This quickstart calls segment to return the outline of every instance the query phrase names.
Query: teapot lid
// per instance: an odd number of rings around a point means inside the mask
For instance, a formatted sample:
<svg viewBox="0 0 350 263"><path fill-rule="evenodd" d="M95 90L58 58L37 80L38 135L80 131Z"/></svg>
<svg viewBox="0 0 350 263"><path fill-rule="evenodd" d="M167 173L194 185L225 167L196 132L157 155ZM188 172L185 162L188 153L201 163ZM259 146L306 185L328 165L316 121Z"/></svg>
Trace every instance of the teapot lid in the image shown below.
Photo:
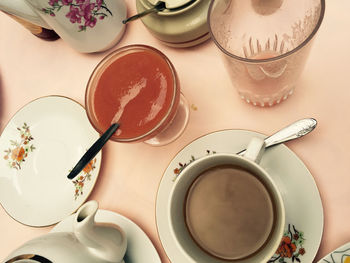
<svg viewBox="0 0 350 263"><path fill-rule="evenodd" d="M136 0L136 6L138 13L151 9L155 6L160 4L165 3L166 9L141 18L142 21L146 27L154 36L167 45L175 47L189 47L201 43L210 38L208 31L207 19L207 15L210 2L209 0ZM168 8L169 6L173 8Z"/></svg>
<svg viewBox="0 0 350 263"><path fill-rule="evenodd" d="M147 0L151 5L155 5L159 3L160 2L164 2L167 9L176 9L180 8L184 6L186 6L191 2L193 2L193 0L161 0L163 1L155 0Z"/></svg>

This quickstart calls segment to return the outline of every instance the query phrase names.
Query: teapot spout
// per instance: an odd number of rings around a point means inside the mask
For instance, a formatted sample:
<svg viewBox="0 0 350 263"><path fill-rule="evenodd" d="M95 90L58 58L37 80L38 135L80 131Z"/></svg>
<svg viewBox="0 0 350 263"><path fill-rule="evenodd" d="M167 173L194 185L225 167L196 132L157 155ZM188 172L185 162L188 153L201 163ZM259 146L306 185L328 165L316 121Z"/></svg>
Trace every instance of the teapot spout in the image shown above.
<svg viewBox="0 0 350 263"><path fill-rule="evenodd" d="M100 247L96 240L94 236L95 220L95 216L98 209L98 203L95 201L90 201L81 206L80 208L77 212L75 216L74 223L74 231L77 238L83 245L89 248L91 247L94 248Z"/></svg>
<svg viewBox="0 0 350 263"><path fill-rule="evenodd" d="M126 250L127 245L126 236L123 230L119 226L115 225L100 223L95 223L95 216L98 209L98 203L95 201L89 201L80 208L76 214L74 222L74 232L78 240L87 250L91 255L93 257L97 258L99 262L122 263Z"/></svg>
<svg viewBox="0 0 350 263"><path fill-rule="evenodd" d="M81 206L81 207L77 212L75 218L75 222L83 224L90 224L94 223L94 218L98 209L98 203L95 201L90 201Z"/></svg>

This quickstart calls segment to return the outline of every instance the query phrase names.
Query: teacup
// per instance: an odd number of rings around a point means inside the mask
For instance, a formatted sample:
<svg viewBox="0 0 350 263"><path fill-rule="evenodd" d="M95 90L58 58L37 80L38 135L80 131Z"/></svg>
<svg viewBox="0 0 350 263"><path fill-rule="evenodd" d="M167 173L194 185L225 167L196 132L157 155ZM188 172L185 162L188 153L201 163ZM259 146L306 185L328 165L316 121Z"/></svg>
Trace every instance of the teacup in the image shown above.
<svg viewBox="0 0 350 263"><path fill-rule="evenodd" d="M170 223L173 235L178 247L189 257L190 262L210 262L214 263L231 261L239 263L256 262L267 262L273 255L277 249L282 238L285 224L285 210L283 200L278 188L267 172L259 165L265 146L264 140L254 137L249 144L247 150L243 156L227 153L218 153L204 157L194 161L185 168L177 179L170 194L169 213Z"/></svg>

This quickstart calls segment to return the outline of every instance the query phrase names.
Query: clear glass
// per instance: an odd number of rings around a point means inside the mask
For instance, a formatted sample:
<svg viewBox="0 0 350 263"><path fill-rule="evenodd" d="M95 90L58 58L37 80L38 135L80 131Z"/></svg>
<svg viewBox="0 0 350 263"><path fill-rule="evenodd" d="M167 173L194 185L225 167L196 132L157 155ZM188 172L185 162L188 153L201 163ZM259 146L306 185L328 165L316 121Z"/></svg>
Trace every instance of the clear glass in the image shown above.
<svg viewBox="0 0 350 263"><path fill-rule="evenodd" d="M118 130L111 138L111 140L119 142L144 142L155 146L159 146L167 144L178 138L183 132L188 123L189 115L189 106L184 96L180 90L180 83L175 68L167 57L157 49L144 45L129 45L116 50L108 55L97 65L89 79L86 90L85 99L86 112L89 120L93 127L101 134L105 132L98 121L97 118L94 106L94 95L100 78L106 69L119 58L126 55L134 52L149 51L163 59L169 67L172 74L173 92L170 105L165 114L155 126L140 136L129 138L122 138L118 137ZM132 71L133 67L128 70Z"/></svg>
<svg viewBox="0 0 350 263"><path fill-rule="evenodd" d="M242 99L249 103L260 106L272 106L286 99L292 94L307 59L313 38L321 24L325 10L325 0L211 0L208 15L208 19L211 37L223 54L223 60L232 82Z"/></svg>

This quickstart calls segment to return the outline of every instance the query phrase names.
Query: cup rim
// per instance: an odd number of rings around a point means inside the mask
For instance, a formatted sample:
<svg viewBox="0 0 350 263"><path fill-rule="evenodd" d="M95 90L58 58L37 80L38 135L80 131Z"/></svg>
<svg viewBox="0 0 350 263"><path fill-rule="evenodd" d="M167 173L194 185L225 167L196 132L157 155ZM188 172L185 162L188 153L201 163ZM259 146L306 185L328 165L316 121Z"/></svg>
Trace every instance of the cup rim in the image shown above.
<svg viewBox="0 0 350 263"><path fill-rule="evenodd" d="M151 135L157 131L169 118L176 105L176 99L179 92L180 95L180 89L178 88L178 84L176 71L174 66L167 56L159 50L150 46L141 44L134 44L130 45L124 46L113 51L104 57L96 66L90 76L87 83L85 93L85 108L87 116L89 121L96 131L103 135L104 131L98 126L98 122L93 116L93 106L91 102L91 98L93 90L98 86L93 84L95 79L101 77L97 75L104 69L103 67L115 61L114 59L123 56L124 53L128 54L128 52L134 52L138 50L145 50L150 51L156 54L162 58L167 64L171 72L173 85L173 91L172 98L171 102L167 111L163 117L157 125L150 130L143 134L136 137L128 138L115 138L113 135L110 139L117 142L134 142L139 141Z"/></svg>
<svg viewBox="0 0 350 263"><path fill-rule="evenodd" d="M275 195L275 204L276 210L280 210L279 214L279 218L280 224L277 226L275 226L277 232L273 235L281 237L275 241L270 252L263 255L265 261L269 260L273 255L276 250L280 244L280 241L283 236L285 223L286 219L286 215L284 201L281 193L277 185L266 170L257 163L249 159L239 155L232 153L215 153L215 154L202 157L192 162L187 166L183 170L174 183L174 185L171 190L169 196L168 210L170 223L173 221L172 216L171 210L174 205L173 195L175 194L176 189L179 189L179 182L183 180L182 178L188 178L189 176L183 174L186 170L193 169L191 168L201 162L205 162L207 159L225 157L241 160L248 163L258 169L260 172L270 184L269 188L274 188L268 191L273 191L272 194ZM174 227L172 223L171 224L172 233L178 246L187 254L187 253L183 246L178 239L177 235L174 230ZM254 253L244 258L235 260L238 262L249 259L257 255L255 251ZM212 165L208 165L205 169L209 169L216 166L217 164ZM191 183L197 178L199 174L198 173L191 179ZM229 259L223 259L219 258L217 259L226 261ZM211 258L216 256L210 255ZM263 247L269 242L265 243ZM196 243L195 241L192 242Z"/></svg>
<svg viewBox="0 0 350 263"><path fill-rule="evenodd" d="M210 35L217 47L225 54L230 57L243 62L249 63L256 64L264 62L270 62L277 61L286 57L287 57L301 49L303 47L310 42L317 32L323 20L325 12L325 0L320 0L321 8L319 17L317 22L313 30L304 41L299 44L298 46L291 50L283 54L270 58L259 59L255 59L247 58L235 55L225 49L216 39L212 31L212 29L210 17L211 13L215 0L210 0L210 3L207 15L208 26Z"/></svg>

